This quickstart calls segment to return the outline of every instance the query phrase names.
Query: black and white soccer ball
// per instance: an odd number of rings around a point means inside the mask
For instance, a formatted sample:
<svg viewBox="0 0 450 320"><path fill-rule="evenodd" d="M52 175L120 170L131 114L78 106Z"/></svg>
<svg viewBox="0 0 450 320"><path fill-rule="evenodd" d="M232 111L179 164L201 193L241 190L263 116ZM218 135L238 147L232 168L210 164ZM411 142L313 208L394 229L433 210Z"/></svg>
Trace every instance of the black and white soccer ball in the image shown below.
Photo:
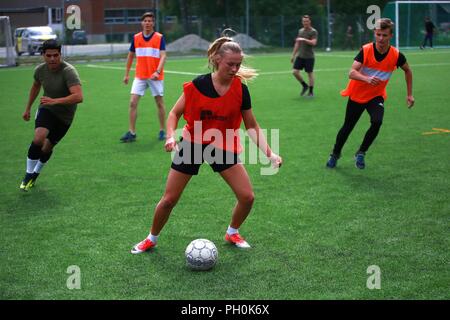
<svg viewBox="0 0 450 320"><path fill-rule="evenodd" d="M218 257L218 251L215 245L212 241L205 239L197 239L190 242L185 251L186 263L188 267L194 270L208 270L214 267L217 261Z"/></svg>

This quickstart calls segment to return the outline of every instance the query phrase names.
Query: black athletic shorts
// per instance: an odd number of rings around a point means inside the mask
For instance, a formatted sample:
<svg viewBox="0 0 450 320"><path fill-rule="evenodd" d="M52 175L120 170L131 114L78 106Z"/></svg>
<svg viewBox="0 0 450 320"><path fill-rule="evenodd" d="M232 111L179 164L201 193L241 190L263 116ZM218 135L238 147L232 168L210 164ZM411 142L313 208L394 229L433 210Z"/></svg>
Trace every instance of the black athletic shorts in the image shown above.
<svg viewBox="0 0 450 320"><path fill-rule="evenodd" d="M293 69L298 70L306 69L305 70L305 72L309 73L313 72L315 59L314 58L308 59L297 57L294 63Z"/></svg>
<svg viewBox="0 0 450 320"><path fill-rule="evenodd" d="M35 128L43 127L49 130L47 138L53 145L56 145L66 134L70 127L70 124L68 125L55 116L50 110L43 108L39 108L36 116L35 123Z"/></svg>
<svg viewBox="0 0 450 320"><path fill-rule="evenodd" d="M205 161L210 165L214 172L221 172L241 162L239 158L238 154L220 149L215 147L211 144L202 144L204 145L197 144L181 139L180 143L178 144L179 150L176 154L172 162L171 168L180 172L191 175L197 175L200 167Z"/></svg>

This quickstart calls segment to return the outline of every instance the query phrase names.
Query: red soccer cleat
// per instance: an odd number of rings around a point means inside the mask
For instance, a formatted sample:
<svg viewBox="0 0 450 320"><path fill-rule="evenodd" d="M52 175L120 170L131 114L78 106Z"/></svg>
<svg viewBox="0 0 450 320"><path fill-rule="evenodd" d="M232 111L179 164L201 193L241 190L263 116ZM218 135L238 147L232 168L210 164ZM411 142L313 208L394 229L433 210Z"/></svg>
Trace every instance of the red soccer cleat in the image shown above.
<svg viewBox="0 0 450 320"><path fill-rule="evenodd" d="M131 250L132 255L133 254L138 254L147 251L156 246L156 243L154 243L149 239L147 238L142 241L134 246Z"/></svg>
<svg viewBox="0 0 450 320"><path fill-rule="evenodd" d="M239 233L237 233L230 235L227 233L226 232L225 239L226 241L234 245L239 248L251 248L251 247L244 239Z"/></svg>

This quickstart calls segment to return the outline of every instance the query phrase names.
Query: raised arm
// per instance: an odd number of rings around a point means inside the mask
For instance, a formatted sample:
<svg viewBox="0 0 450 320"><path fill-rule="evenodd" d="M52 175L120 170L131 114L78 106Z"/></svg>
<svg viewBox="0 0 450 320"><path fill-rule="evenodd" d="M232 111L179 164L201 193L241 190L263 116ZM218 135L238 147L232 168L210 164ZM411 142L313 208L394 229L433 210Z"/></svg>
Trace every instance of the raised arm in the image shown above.
<svg viewBox="0 0 450 320"><path fill-rule="evenodd" d="M296 44L302 41L309 45L314 46L318 45L317 44L317 38L309 39L304 38L300 37L296 38Z"/></svg>
<svg viewBox="0 0 450 320"><path fill-rule="evenodd" d="M79 85L74 85L68 88L70 93L68 96L59 98L52 98L45 96L41 97L40 101L42 105L53 105L57 104L64 105L68 105L80 103L83 101L83 96L82 92L81 85L77 84Z"/></svg>
<svg viewBox="0 0 450 320"><path fill-rule="evenodd" d="M368 83L372 85L376 85L380 84L380 79L376 77L372 76L367 76L361 73L360 71L362 67L362 63L357 61L354 61L351 68L349 72L349 78L354 80L361 81Z"/></svg>

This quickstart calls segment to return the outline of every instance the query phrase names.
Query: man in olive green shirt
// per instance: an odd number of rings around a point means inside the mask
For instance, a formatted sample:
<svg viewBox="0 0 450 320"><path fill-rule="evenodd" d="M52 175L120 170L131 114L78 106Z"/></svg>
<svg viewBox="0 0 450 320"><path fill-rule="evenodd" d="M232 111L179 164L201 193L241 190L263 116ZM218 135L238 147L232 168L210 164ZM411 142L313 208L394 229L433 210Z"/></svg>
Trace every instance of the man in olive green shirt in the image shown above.
<svg viewBox="0 0 450 320"><path fill-rule="evenodd" d="M307 15L303 15L302 20L303 28L300 29L296 38L291 60L293 64L293 76L301 83L302 87L300 95L302 96L309 90L308 97L313 97L314 77L313 71L315 59L313 47L317 45L317 39L318 31L311 26L311 18ZM300 70L302 70L303 68L308 75L309 81L309 87L300 74Z"/></svg>
<svg viewBox="0 0 450 320"><path fill-rule="evenodd" d="M54 40L48 40L43 43L42 51L45 62L37 66L34 73L34 81L29 94L29 99L25 111L22 116L25 121L29 121L31 108L40 91L42 86L44 90L44 94L40 99L40 103L35 120L35 128L34 137L28 151L27 163L25 176L20 186L20 190L27 191L33 186L42 168L49 159L52 153L54 146L64 137L71 125L77 108L77 103L81 103L83 99L80 80L76 69L71 65L61 60L61 45Z"/></svg>

